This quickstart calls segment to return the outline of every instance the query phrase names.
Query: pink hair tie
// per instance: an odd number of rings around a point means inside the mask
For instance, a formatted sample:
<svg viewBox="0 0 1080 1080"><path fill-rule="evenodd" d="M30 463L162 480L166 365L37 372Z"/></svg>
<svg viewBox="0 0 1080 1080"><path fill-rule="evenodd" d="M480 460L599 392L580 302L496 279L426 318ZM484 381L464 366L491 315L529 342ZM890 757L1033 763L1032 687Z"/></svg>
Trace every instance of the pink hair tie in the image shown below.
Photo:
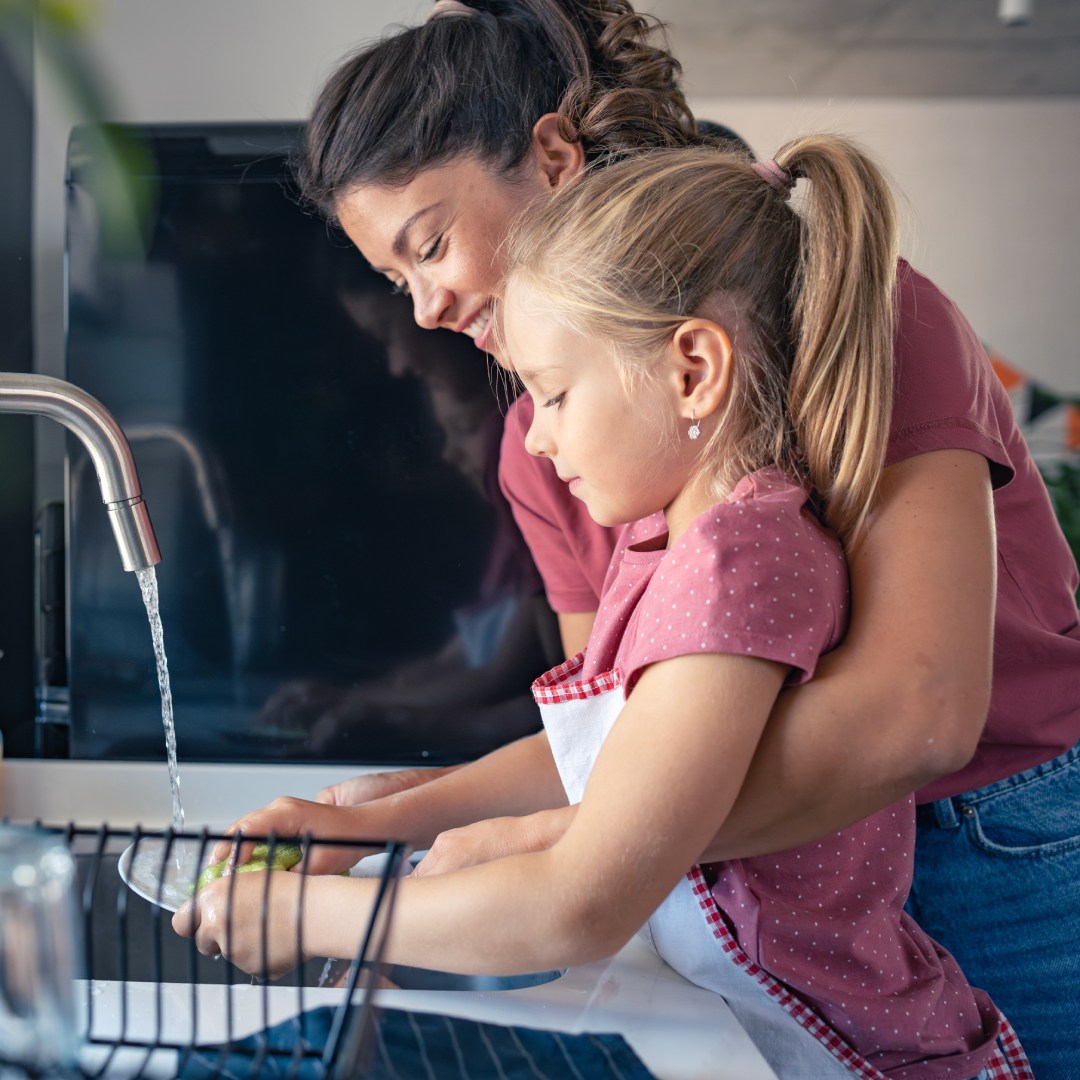
<svg viewBox="0 0 1080 1080"><path fill-rule="evenodd" d="M752 167L756 173L781 195L786 198L789 196L795 184L795 179L789 171L781 166L772 158L764 162L753 163Z"/></svg>
<svg viewBox="0 0 1080 1080"><path fill-rule="evenodd" d="M477 14L477 10L458 0L436 0L425 19L425 23L437 17L452 16L459 16L470 17Z"/></svg>

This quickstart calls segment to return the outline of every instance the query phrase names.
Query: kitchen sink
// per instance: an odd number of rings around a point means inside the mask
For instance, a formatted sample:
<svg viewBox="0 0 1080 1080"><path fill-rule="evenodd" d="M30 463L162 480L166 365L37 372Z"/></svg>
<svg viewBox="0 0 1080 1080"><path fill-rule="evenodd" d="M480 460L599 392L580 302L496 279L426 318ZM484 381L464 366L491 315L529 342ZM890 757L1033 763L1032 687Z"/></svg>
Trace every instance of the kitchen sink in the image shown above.
<svg viewBox="0 0 1080 1080"><path fill-rule="evenodd" d="M391 964L386 973L387 982L403 990L457 990L480 991L519 989L548 983L560 977L564 973L561 969L536 973L506 976L465 975Z"/></svg>

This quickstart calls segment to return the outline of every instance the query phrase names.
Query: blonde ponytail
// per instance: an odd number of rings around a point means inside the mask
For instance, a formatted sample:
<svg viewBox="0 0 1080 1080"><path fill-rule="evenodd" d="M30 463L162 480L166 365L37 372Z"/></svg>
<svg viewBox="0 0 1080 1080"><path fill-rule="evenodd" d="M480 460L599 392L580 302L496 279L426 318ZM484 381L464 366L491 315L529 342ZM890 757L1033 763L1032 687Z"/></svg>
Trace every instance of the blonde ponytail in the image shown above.
<svg viewBox="0 0 1080 1080"><path fill-rule="evenodd" d="M792 311L792 337L796 344L788 391L791 420L807 464L810 481L826 502L830 524L843 536L859 535L870 508L884 463L893 391L894 292L898 245L894 201L883 176L870 159L847 140L829 135L793 140L777 154L777 162L795 176L809 180L801 208L803 226L799 278Z"/></svg>

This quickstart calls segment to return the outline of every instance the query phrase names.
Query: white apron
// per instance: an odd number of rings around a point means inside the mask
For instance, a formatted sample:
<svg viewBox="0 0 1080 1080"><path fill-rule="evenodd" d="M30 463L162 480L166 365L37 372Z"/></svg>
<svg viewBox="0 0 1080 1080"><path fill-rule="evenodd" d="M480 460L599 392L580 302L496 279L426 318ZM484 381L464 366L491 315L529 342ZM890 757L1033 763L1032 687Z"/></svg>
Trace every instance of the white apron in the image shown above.
<svg viewBox="0 0 1080 1080"><path fill-rule="evenodd" d="M825 1021L750 960L732 936L712 898L699 867L695 866L675 887L639 933L674 970L693 983L720 995L781 1080L849 1080L853 1075L866 1080L886 1080L883 1074L855 1053ZM610 673L579 682L583 653L537 680L533 687L556 765L571 805L579 802L601 745L626 702L618 679Z"/></svg>

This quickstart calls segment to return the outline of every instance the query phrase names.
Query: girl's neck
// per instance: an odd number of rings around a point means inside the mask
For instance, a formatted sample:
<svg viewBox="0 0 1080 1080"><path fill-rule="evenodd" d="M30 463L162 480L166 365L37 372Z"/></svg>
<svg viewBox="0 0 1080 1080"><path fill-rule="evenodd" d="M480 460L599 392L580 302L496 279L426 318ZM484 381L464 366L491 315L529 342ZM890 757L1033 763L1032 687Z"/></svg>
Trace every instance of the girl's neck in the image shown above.
<svg viewBox="0 0 1080 1080"><path fill-rule="evenodd" d="M717 490L703 475L699 474L690 480L683 489L663 511L668 528L667 547L673 546L686 531L694 520L712 506L724 500L730 492Z"/></svg>

